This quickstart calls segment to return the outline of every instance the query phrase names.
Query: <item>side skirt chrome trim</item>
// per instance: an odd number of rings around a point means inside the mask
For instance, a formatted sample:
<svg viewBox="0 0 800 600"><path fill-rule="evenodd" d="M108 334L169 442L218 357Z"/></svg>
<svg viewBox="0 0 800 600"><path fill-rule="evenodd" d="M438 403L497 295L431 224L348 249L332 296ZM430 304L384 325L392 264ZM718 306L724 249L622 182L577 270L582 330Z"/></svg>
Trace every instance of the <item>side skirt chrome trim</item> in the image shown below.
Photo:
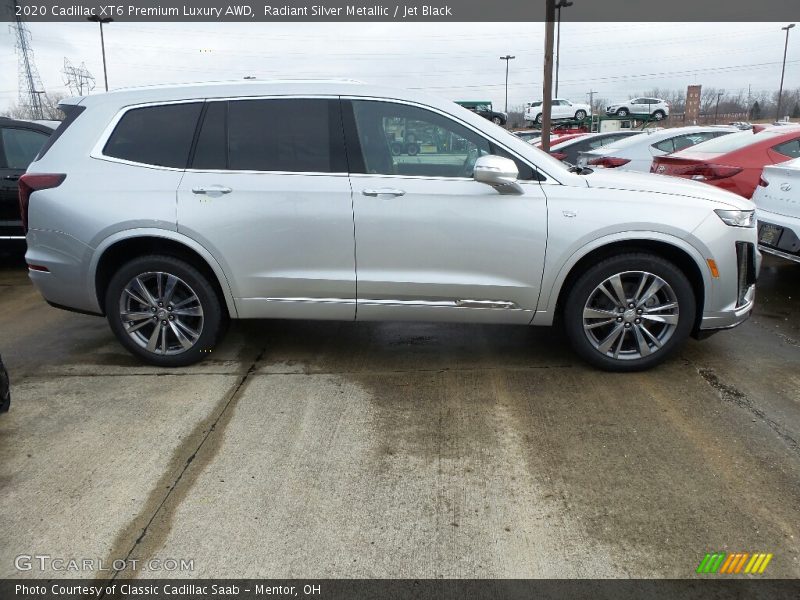
<svg viewBox="0 0 800 600"><path fill-rule="evenodd" d="M478 300L466 299L446 301L407 300L385 299L364 299L334 298L288 297L279 298L272 297L265 298L247 298L247 300L262 300L268 302L296 303L349 304L356 303L362 305L398 306L443 307L458 308L489 309L520 310L519 306L515 302L498 300Z"/></svg>

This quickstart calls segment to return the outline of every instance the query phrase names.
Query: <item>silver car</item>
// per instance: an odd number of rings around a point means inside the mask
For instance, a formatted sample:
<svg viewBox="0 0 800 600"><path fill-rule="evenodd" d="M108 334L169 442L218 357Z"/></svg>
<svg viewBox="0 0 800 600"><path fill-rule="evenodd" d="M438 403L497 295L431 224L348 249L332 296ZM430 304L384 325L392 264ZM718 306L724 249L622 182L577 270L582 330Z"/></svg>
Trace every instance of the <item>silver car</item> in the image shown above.
<svg viewBox="0 0 800 600"><path fill-rule="evenodd" d="M355 320L404 320L551 325L558 316L573 347L584 359L601 368L622 371L642 370L662 361L691 334L698 336L740 324L751 312L759 263L752 206L740 197L700 183L650 175L571 168L455 103L422 94L342 81L244 82L124 90L67 100L61 105L68 118L20 182L20 202L27 229L29 276L48 302L58 307L105 316L120 342L135 355L156 366L190 365L215 351L226 319L279 318ZM393 143L414 139L414 154L392 152Z"/></svg>

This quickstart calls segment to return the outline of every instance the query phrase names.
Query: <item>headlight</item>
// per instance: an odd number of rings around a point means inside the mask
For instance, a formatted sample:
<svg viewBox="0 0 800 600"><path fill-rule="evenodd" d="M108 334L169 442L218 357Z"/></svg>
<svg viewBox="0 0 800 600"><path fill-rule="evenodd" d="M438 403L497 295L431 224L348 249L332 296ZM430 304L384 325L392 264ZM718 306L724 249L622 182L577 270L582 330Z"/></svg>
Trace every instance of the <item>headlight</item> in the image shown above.
<svg viewBox="0 0 800 600"><path fill-rule="evenodd" d="M756 222L754 210L728 210L718 209L714 211L725 224L734 227L754 228Z"/></svg>

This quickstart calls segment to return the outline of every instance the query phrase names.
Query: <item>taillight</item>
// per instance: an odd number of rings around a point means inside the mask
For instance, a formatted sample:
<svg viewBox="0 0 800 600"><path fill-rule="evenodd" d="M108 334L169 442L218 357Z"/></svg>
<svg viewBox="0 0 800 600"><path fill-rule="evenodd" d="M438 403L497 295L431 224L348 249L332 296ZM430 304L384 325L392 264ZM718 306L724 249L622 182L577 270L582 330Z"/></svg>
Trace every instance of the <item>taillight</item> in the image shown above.
<svg viewBox="0 0 800 600"><path fill-rule="evenodd" d="M758 186L763 187L767 187L769 184L769 182L761 176L759 179Z"/></svg>
<svg viewBox="0 0 800 600"><path fill-rule="evenodd" d="M551 156L552 156L558 160L563 161L567 156L567 154L563 152L553 151L550 152Z"/></svg>
<svg viewBox="0 0 800 600"><path fill-rule="evenodd" d="M676 168L672 174L678 176L688 178L699 181L710 181L723 179L731 177L741 172L743 168L711 164L704 164L692 165L681 168Z"/></svg>
<svg viewBox="0 0 800 600"><path fill-rule="evenodd" d="M28 227L28 212L30 196L34 191L36 191L58 187L66 178L66 174L26 174L21 176L18 183L20 212L24 231L27 233Z"/></svg>
<svg viewBox="0 0 800 600"><path fill-rule="evenodd" d="M597 157L599 158L592 159L588 161L589 165L602 167L609 168L616 168L624 165L630 162L630 160L621 158L611 157Z"/></svg>

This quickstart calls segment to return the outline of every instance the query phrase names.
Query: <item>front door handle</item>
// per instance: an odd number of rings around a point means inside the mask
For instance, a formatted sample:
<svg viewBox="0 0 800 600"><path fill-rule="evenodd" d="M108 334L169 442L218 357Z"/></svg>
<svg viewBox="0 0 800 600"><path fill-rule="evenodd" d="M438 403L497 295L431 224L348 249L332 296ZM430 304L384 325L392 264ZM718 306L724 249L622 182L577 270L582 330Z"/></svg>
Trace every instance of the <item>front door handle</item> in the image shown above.
<svg viewBox="0 0 800 600"><path fill-rule="evenodd" d="M13 181L17 181L21 178L20 177L19 175L6 175L8 176L4 176L4 180Z"/></svg>
<svg viewBox="0 0 800 600"><path fill-rule="evenodd" d="M192 193L196 194L217 195L227 194L232 192L232 188L216 185L205 187L192 187Z"/></svg>
<svg viewBox="0 0 800 600"><path fill-rule="evenodd" d="M405 195L406 192L402 190L391 188L380 188L378 189L366 189L362 190L362 195L372 197L376 197L380 195L391 196L397 197Z"/></svg>

